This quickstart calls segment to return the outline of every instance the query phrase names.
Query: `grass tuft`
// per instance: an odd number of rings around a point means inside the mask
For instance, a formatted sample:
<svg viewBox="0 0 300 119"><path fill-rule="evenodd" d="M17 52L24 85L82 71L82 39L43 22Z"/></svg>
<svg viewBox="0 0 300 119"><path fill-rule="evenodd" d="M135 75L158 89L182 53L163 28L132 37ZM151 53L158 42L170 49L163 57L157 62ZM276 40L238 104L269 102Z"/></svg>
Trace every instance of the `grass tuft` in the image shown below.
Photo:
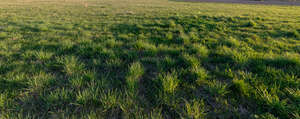
<svg viewBox="0 0 300 119"><path fill-rule="evenodd" d="M81 72L83 70L84 66L82 63L80 63L78 59L74 56L66 56L68 57L60 58L61 57L57 58L57 59L59 63L63 64L64 69L63 70L66 74L70 76L73 75L74 75Z"/></svg>
<svg viewBox="0 0 300 119"><path fill-rule="evenodd" d="M127 74L126 78L126 82L130 91L134 92L138 89L139 79L141 78L144 73L144 69L140 62L134 62L136 63L132 63L129 68L129 72Z"/></svg>
<svg viewBox="0 0 300 119"><path fill-rule="evenodd" d="M1 40L2 39L7 37L9 35L5 32L1 32L0 35Z"/></svg>
<svg viewBox="0 0 300 119"><path fill-rule="evenodd" d="M179 80L176 72L170 72L172 73L163 74L159 75L159 80L161 81L162 85L163 91L167 93L174 94L179 84Z"/></svg>
<svg viewBox="0 0 300 119"><path fill-rule="evenodd" d="M206 111L205 105L203 100L197 101L199 100L193 100L189 102L187 101L185 101L185 107L186 113L185 111L186 118L201 119L207 118L206 117L206 116L205 109Z"/></svg>

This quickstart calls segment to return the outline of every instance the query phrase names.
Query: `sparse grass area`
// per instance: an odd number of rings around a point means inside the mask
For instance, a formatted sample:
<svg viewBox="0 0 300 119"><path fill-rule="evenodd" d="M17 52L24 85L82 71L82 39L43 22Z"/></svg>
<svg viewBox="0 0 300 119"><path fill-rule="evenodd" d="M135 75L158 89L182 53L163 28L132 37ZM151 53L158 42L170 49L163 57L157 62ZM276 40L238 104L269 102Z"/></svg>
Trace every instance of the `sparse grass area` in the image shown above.
<svg viewBox="0 0 300 119"><path fill-rule="evenodd" d="M239 4L201 3L178 2L163 0L88 0L84 1L70 0L54 0L50 1L36 0L1 0L0 7L0 118L10 119L19 118L121 118L171 118L189 118L193 119L208 118L233 118L282 119L299 118L300 108L300 26L299 15L300 7L288 6L244 5Z"/></svg>

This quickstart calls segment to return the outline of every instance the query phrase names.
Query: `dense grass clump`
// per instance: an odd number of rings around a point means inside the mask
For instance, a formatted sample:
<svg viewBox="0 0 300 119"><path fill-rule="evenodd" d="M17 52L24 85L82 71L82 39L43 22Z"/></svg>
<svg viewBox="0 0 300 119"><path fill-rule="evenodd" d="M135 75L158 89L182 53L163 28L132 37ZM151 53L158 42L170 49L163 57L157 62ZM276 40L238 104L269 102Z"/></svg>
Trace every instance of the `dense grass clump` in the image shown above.
<svg viewBox="0 0 300 119"><path fill-rule="evenodd" d="M0 6L0 118L12 119L17 118L136 118L154 119L163 118L169 119L184 118L192 119L215 118L236 119L240 118L275 119L294 119L299 118L300 108L300 44L299 7L278 6L250 5L231 4L211 3L198 3L178 2L163 0L61 0L44 1L16 0L1 0Z"/></svg>

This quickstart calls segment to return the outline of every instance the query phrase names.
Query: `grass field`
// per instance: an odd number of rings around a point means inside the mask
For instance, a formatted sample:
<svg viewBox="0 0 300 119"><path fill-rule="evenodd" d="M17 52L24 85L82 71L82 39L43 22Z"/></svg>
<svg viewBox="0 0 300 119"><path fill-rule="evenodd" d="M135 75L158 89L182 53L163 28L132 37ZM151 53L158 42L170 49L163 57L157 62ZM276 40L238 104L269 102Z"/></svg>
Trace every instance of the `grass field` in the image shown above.
<svg viewBox="0 0 300 119"><path fill-rule="evenodd" d="M35 118L49 118L53 119L62 118L85 118L89 119L100 118L118 118L155 119L162 118L171 119L182 118L199 119L203 118L216 119L300 119L300 7L294 6L252 5L211 3L180 2L164 0L51 0L0 0L0 118L8 119Z"/></svg>

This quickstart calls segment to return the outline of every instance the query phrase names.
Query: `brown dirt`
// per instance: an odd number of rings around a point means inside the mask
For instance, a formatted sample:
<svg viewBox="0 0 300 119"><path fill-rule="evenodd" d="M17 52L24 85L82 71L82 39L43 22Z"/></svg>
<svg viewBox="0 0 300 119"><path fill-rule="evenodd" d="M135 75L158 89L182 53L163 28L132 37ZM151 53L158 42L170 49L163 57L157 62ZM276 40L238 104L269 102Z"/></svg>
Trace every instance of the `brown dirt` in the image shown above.
<svg viewBox="0 0 300 119"><path fill-rule="evenodd" d="M300 1L290 1L274 0L266 0L262 1L248 0L173 0L175 1L190 2L209 2L224 3L233 3L248 4L258 4L273 5L287 5L300 6Z"/></svg>

